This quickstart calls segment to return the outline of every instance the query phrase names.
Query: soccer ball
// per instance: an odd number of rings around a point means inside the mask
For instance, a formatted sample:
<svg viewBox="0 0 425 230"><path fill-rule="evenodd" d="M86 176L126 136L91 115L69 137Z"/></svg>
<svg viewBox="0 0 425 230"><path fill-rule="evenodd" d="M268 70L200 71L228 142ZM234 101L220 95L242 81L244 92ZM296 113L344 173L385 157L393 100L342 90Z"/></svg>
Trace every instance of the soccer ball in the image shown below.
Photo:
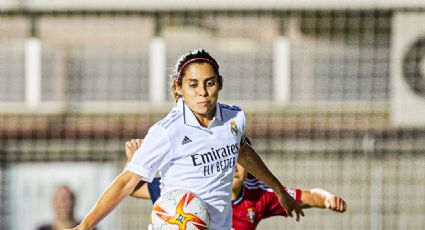
<svg viewBox="0 0 425 230"><path fill-rule="evenodd" d="M209 215L204 202L192 192L180 189L164 193L154 204L151 214L151 226L153 230L204 230L208 229L209 223Z"/></svg>

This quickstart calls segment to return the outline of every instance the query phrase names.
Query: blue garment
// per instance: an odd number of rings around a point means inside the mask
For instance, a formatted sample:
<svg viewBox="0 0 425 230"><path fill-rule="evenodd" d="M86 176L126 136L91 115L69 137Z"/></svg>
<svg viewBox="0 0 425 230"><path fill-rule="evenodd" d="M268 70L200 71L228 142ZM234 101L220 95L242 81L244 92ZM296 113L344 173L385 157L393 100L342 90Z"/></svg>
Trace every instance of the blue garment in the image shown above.
<svg viewBox="0 0 425 230"><path fill-rule="evenodd" d="M152 203L155 203L158 198L159 198L161 193L160 186L160 177L155 177L152 182L148 183L148 189L151 199Z"/></svg>

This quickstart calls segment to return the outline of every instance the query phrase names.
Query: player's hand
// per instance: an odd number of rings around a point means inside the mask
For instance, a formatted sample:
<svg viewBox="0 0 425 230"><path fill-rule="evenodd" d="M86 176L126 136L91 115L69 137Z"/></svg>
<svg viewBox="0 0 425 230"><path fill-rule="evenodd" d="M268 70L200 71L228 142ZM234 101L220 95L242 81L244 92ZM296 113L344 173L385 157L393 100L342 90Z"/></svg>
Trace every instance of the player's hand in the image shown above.
<svg viewBox="0 0 425 230"><path fill-rule="evenodd" d="M347 205L346 203L341 197L333 195L334 194L330 194L325 197L325 207L336 212L343 212L347 209Z"/></svg>
<svg viewBox="0 0 425 230"><path fill-rule="evenodd" d="M134 155L136 151L141 145L143 141L143 139L131 139L131 140L126 142L125 145L125 149L127 160L128 161L130 161Z"/></svg>
<svg viewBox="0 0 425 230"><path fill-rule="evenodd" d="M282 189L280 195L278 195L279 201L282 207L286 210L287 214L291 217L293 217L293 216L292 212L294 211L296 216L296 220L297 222L300 220L301 216L304 216L304 214L299 204L295 201L293 197L286 192L286 190Z"/></svg>

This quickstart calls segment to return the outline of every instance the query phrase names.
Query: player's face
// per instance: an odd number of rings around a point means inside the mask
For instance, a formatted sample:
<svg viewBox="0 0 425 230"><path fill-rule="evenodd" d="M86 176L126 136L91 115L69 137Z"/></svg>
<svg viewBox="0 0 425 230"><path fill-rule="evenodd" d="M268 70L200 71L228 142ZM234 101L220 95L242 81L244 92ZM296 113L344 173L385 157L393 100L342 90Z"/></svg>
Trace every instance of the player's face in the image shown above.
<svg viewBox="0 0 425 230"><path fill-rule="evenodd" d="M185 71L182 81L181 87L177 86L176 88L178 93L182 96L185 102L199 120L205 119L212 120L215 114L215 109L218 98L218 95L221 88L219 84L219 76L217 76L212 66L208 63L193 63L188 65Z"/></svg>
<svg viewBox="0 0 425 230"><path fill-rule="evenodd" d="M238 187L242 186L242 185L246 178L248 173L240 164L236 164L234 175L233 182L232 186Z"/></svg>

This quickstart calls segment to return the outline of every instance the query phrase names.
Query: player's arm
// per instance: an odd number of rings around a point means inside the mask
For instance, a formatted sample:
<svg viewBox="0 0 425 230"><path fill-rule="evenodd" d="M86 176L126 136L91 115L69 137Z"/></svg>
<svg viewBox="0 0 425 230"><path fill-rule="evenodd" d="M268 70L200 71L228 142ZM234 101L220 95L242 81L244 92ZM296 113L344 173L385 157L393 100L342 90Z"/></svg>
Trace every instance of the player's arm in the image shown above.
<svg viewBox="0 0 425 230"><path fill-rule="evenodd" d="M283 186L276 177L272 174L263 161L255 151L248 143L244 142L241 146L239 154L238 163L242 165L246 170L260 180L273 189L277 196L282 207L286 210L288 215L292 217L292 211L295 211L296 216L296 220L299 222L300 216L305 216L299 205L286 191Z"/></svg>
<svg viewBox="0 0 425 230"><path fill-rule="evenodd" d="M151 199L150 194L148 190L148 183L144 181L140 181L136 186L132 193L129 195L132 197L140 199Z"/></svg>
<svg viewBox="0 0 425 230"><path fill-rule="evenodd" d="M74 230L91 230L105 217L126 197L132 192L138 183L141 179L141 176L129 171L125 171L118 175L112 183L104 192L100 197L93 208L83 220L80 225L74 228Z"/></svg>
<svg viewBox="0 0 425 230"><path fill-rule="evenodd" d="M150 194L148 190L148 183L144 181L141 180L136 186L134 190L130 193L130 196L141 199L151 199ZM125 145L125 151L127 159L126 165L130 162L138 148L140 147L143 141L143 139L130 139L132 140L126 142Z"/></svg>
<svg viewBox="0 0 425 230"><path fill-rule="evenodd" d="M314 207L317 208L326 208L336 212L343 212L347 209L347 205L345 201L340 197L320 188L314 188L316 189L306 190L302 190L301 195L301 206L304 208Z"/></svg>

